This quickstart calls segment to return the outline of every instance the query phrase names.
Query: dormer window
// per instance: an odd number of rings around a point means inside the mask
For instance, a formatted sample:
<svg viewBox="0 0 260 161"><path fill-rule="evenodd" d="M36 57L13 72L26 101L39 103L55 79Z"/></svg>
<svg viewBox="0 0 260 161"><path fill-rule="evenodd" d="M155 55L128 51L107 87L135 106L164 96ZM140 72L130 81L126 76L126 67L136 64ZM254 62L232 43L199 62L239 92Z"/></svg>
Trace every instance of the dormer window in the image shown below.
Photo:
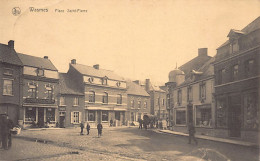
<svg viewBox="0 0 260 161"><path fill-rule="evenodd" d="M37 72L37 76L44 76L44 70L43 69L39 69L38 67Z"/></svg>
<svg viewBox="0 0 260 161"><path fill-rule="evenodd" d="M109 79L105 76L106 77L102 78L102 85L107 85L107 79Z"/></svg>
<svg viewBox="0 0 260 161"><path fill-rule="evenodd" d="M94 79L95 78L91 77L87 80L91 83L93 83Z"/></svg>

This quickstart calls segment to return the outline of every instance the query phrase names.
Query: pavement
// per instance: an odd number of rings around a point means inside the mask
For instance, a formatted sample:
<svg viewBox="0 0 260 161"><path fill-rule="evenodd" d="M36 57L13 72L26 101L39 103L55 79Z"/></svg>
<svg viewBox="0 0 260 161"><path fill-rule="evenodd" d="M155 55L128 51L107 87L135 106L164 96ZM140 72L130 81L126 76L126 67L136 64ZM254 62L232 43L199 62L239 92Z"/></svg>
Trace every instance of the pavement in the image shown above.
<svg viewBox="0 0 260 161"><path fill-rule="evenodd" d="M197 135L196 133L196 138L207 140L215 141L218 142L227 143L231 144L244 146L251 147L259 148L259 145L256 143L249 142L245 141L229 139L215 137L203 135ZM179 132L175 131L167 130L156 130L158 129L154 130L154 131L163 133L168 134L183 136L189 137L187 136L190 136L186 133Z"/></svg>
<svg viewBox="0 0 260 161"><path fill-rule="evenodd" d="M187 144L188 140L186 136L178 135L168 135L168 133L157 130L139 130L138 127L126 127L118 128L112 127L103 129L103 135L99 138L97 135L97 129L90 129L90 135L86 135L84 130L84 135L80 135L80 128L47 129L27 130L22 130L20 134L13 137L13 147L9 150L0 150L0 160L16 160L14 161L27 160L31 161L38 160L84 160L130 160L139 161L147 160L155 161L159 160L168 161L174 160L181 161L202 161L206 160L217 161L228 161L232 160L237 161L244 161L246 160L259 161L259 151L258 149L246 146L240 146L233 144L202 139L198 139L199 143L198 145L192 144Z"/></svg>

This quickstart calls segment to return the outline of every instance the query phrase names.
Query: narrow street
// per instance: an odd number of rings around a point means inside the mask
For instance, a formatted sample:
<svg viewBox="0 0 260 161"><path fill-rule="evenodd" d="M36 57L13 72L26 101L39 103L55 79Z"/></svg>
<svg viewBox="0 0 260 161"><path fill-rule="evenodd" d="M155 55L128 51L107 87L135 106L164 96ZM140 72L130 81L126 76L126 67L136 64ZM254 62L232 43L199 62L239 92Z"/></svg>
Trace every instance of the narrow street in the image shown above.
<svg viewBox="0 0 260 161"><path fill-rule="evenodd" d="M3 160L186 160L220 160L228 160L243 161L247 160L258 161L259 152L258 149L249 148L240 146L203 140L199 140L199 146L187 144L187 137L168 135L159 133L149 130L140 130L136 127L130 128L108 128L103 130L103 137L97 138L97 129L91 129L89 136L85 135L79 135L80 128L66 129L32 131L26 130L13 139L13 147L9 151L0 149L0 159Z"/></svg>

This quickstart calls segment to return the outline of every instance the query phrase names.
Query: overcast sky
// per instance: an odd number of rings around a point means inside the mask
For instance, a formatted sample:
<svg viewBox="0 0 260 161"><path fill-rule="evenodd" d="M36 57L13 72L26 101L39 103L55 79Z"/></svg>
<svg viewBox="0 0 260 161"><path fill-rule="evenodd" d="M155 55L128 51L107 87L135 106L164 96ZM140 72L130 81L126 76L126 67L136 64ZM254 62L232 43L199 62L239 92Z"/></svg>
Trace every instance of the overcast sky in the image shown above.
<svg viewBox="0 0 260 161"><path fill-rule="evenodd" d="M0 43L7 44L10 39L15 40L15 48L17 52L41 57L48 55L51 60L60 72L67 72L69 65L71 59L76 58L78 63L87 65L100 64L100 68L112 70L126 78L131 78L132 80L149 78L155 82L168 82L168 73L175 68L177 62L179 66L197 56L198 48L208 48L208 54L213 57L216 53L216 48L226 41L228 32L232 28L237 29L241 29L258 17L260 14L260 0L191 0L193 1L178 0L76 0L72 2L71 0L58 1L52 0L38 1L32 0L1 0L0 5ZM67 9L78 9L87 10L87 13L67 13ZM30 12L29 7L48 9L48 12ZM21 14L17 16L12 15L12 9L18 6L21 10ZM55 12L55 9L63 9L64 13Z"/></svg>

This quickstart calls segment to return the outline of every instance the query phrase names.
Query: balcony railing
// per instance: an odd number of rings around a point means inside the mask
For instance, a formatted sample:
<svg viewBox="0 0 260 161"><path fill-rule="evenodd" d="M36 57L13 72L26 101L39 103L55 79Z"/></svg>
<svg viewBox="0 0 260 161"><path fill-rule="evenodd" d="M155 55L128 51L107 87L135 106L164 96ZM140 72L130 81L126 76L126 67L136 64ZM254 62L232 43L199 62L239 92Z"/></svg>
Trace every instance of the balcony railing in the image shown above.
<svg viewBox="0 0 260 161"><path fill-rule="evenodd" d="M33 98L26 98L24 101L24 103L32 103L47 104L54 104L55 102L55 100L53 99L47 99Z"/></svg>

